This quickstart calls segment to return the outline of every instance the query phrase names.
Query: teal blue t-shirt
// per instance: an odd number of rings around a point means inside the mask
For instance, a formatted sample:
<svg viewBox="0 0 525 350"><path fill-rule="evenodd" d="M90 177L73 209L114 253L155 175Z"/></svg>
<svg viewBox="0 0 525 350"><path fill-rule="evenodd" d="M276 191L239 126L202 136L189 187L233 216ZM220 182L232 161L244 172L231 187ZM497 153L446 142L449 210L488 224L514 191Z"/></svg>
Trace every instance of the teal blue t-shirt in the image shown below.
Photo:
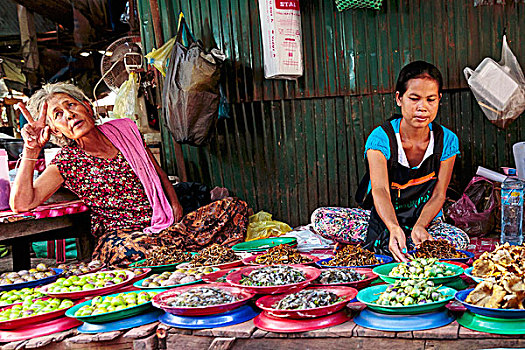
<svg viewBox="0 0 525 350"><path fill-rule="evenodd" d="M367 140L365 146L365 160L366 158L366 152L370 149L381 151L388 161L390 158L390 151L389 140L387 135L383 128L379 126L372 131ZM451 157L460 153L459 148L459 141L457 136L451 131L442 125L444 141L443 142L443 149L441 161L447 160ZM401 118L390 121L396 134L399 134ZM430 130L432 130L432 122L429 125Z"/></svg>
<svg viewBox="0 0 525 350"><path fill-rule="evenodd" d="M367 139L365 146L365 152L364 156L366 161L366 153L369 149L381 151L382 153L388 161L391 155L389 138L383 128L380 126L373 130ZM443 133L443 148L442 155L440 160L443 161L448 159L453 156L460 154L458 137L451 131L442 125ZM398 144L400 142L399 133L401 118L391 120L391 124L398 140ZM431 154L432 149L428 149L423 160L426 158L427 154ZM398 147L400 153L405 154L402 147ZM442 216L442 211L441 210L435 218ZM432 132L432 122L428 125ZM368 192L371 190L371 183L369 183ZM429 142L429 148L432 146ZM408 161L405 166L408 166Z"/></svg>

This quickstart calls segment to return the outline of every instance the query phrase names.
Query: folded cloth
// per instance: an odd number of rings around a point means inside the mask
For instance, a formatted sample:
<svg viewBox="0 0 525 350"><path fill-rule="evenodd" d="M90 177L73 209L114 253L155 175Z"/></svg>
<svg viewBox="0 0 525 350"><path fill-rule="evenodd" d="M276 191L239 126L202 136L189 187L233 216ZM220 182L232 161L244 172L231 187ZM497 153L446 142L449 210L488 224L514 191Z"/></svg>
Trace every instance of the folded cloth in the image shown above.
<svg viewBox="0 0 525 350"><path fill-rule="evenodd" d="M147 152L140 133L135 123L127 118L122 118L106 122L98 127L100 131L104 134L123 155L137 175L143 186L153 211L151 226L144 229L145 233L158 233L170 226L174 222L174 218L171 206L165 194L159 177L154 165Z"/></svg>

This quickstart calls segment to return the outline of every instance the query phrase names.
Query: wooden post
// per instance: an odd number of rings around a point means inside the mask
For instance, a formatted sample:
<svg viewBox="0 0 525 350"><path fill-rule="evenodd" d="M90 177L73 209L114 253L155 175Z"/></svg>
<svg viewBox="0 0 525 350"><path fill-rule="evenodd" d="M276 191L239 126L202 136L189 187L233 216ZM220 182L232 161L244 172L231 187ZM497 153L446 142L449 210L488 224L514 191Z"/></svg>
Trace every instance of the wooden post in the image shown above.
<svg viewBox="0 0 525 350"><path fill-rule="evenodd" d="M149 0L154 31L155 36L155 40L157 48L158 48L164 44L163 35L160 19L160 13L158 4L158 0ZM176 142L173 137L172 137L177 167L180 179L185 182L188 180L181 145ZM160 78L157 72L157 79ZM158 95L161 96L161 94Z"/></svg>
<svg viewBox="0 0 525 350"><path fill-rule="evenodd" d="M17 5L17 9L20 31L22 54L24 60L23 69L26 73L28 80L29 86L35 86L37 83L37 79L36 72L39 66L39 57L36 32L34 21L34 14L21 5Z"/></svg>

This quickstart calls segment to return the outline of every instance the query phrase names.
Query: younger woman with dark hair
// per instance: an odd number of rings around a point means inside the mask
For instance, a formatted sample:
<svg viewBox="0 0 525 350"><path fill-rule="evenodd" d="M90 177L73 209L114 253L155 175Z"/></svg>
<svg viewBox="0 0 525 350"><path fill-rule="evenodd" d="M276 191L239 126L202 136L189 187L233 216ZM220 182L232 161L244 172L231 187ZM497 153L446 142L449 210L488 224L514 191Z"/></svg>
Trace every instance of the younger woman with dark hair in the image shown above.
<svg viewBox="0 0 525 350"><path fill-rule="evenodd" d="M356 199L363 208L318 208L312 215L313 228L322 236L344 243L361 243L364 247L379 253L392 255L398 261L407 261L407 247L417 245L428 239L441 238L446 239L460 249L465 249L470 240L464 231L443 222L442 209L451 177L456 156L459 152L458 138L454 133L434 122L437 115L442 92L442 76L438 69L432 64L422 61L416 61L405 66L401 71L397 80L395 96L396 102L401 109L401 115L396 115L385 123L372 131L367 140L365 147L365 156L367 167L367 173L360 185Z"/></svg>

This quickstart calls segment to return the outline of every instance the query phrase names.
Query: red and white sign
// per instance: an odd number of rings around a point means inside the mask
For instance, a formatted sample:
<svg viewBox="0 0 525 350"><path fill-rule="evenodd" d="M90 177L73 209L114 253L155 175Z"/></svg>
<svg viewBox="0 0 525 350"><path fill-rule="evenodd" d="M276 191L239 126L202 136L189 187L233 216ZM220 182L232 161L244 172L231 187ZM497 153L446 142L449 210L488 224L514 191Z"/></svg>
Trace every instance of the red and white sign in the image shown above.
<svg viewBox="0 0 525 350"><path fill-rule="evenodd" d="M264 70L265 78L270 79L296 79L303 75L302 43L301 42L301 18L299 6L299 0L259 0L259 5L263 43L264 61Z"/></svg>

